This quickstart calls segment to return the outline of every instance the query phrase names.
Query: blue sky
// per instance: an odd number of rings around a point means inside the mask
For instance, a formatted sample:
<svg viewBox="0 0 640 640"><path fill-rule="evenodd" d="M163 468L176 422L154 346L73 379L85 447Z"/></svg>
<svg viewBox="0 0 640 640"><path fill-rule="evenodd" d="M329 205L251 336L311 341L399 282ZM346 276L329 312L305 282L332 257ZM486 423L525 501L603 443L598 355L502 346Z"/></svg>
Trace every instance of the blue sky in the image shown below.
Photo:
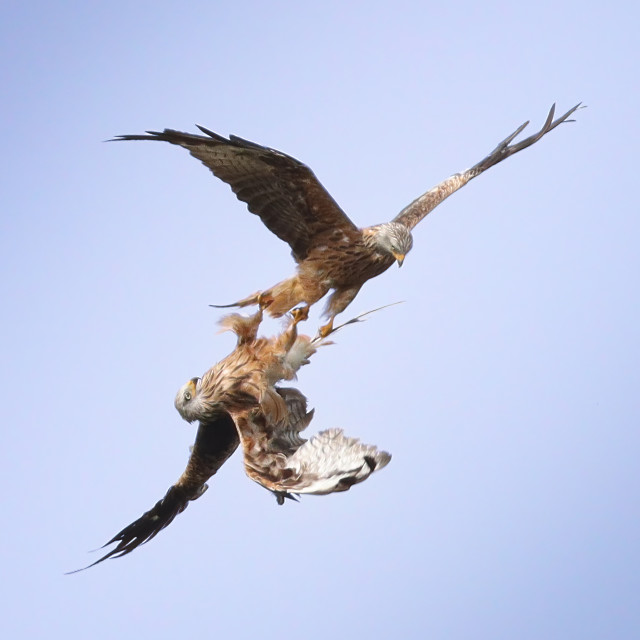
<svg viewBox="0 0 640 640"><path fill-rule="evenodd" d="M2 511L4 593L0 631L12 638L250 637L502 639L637 638L640 625L639 396L638 210L635 189L638 134L638 9L626 3L565 2L511 3L332 2L128 3L4 3L1 11L3 208L0 225L4 429L0 454L5 494ZM526 119L537 129L554 101L562 112L580 100L588 105L572 123L473 181L420 224L407 262L367 284L345 316L404 299L343 332L300 373L298 385L317 410L310 431L336 426L393 453L392 464L347 494L308 498L279 508L268 493L245 478L239 454L229 460L206 493L154 540L128 556L73 576L62 575L95 559L88 553L156 503L183 469L195 432L173 409L174 393L189 377L200 374L232 349L232 336L217 334L218 312L208 307L271 285L294 271L289 251L186 151L165 144L102 143L111 136L167 127L193 131L196 123L283 150L307 163L352 219L362 226L388 220L428 187L476 162Z"/></svg>

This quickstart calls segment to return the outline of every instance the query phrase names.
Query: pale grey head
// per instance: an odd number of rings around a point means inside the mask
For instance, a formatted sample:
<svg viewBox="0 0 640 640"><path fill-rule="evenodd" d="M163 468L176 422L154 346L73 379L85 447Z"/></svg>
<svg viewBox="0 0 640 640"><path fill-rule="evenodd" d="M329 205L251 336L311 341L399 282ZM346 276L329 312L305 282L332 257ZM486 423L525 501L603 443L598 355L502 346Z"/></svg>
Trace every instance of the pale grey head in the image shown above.
<svg viewBox="0 0 640 640"><path fill-rule="evenodd" d="M198 394L200 387L200 378L194 377L182 386L178 392L174 402L175 407L184 420L191 422L202 419L204 407Z"/></svg>
<svg viewBox="0 0 640 640"><path fill-rule="evenodd" d="M413 245L413 239L410 230L403 224L396 222L383 223L372 228L374 232L373 237L374 244L377 250L392 255L401 267L406 255L411 249Z"/></svg>

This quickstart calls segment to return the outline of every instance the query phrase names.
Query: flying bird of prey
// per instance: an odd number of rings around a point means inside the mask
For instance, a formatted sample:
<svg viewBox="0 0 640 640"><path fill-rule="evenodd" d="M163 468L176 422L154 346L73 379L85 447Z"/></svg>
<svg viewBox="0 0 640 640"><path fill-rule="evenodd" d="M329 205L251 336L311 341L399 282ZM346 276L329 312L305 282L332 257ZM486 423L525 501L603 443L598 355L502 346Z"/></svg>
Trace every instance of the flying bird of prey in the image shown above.
<svg viewBox="0 0 640 640"><path fill-rule="evenodd" d="M325 312L330 321L320 330L321 337L330 334L335 316L346 309L366 281L384 272L396 261L400 266L413 245L411 230L443 200L483 172L514 154L532 145L561 123L573 121L568 119L581 105L577 105L554 121L555 108L553 104L542 128L535 134L517 143L511 144L526 126L526 122L504 140L488 155L469 169L451 176L419 197L406 207L390 222L359 228L350 220L318 180L310 168L294 158L281 152L232 135L228 139L198 125L203 135L196 135L169 129L162 131L148 131L146 135L120 135L115 140L147 140L164 141L183 147L212 171L214 175L228 184L239 199L247 204L249 211L259 216L268 229L289 245L298 267L295 275L264 291L253 294L232 304L215 306L244 306L259 304L275 317L281 316L299 304L312 305L332 290Z"/></svg>
<svg viewBox="0 0 640 640"><path fill-rule="evenodd" d="M200 421L196 437L185 471L155 506L114 536L104 546L117 545L86 569L109 558L124 556L154 537L193 501L207 490L207 482L242 443L245 471L250 478L274 493L280 505L287 498L296 499L293 494L325 494L347 490L389 463L391 456L373 446L362 444L356 439L346 437L340 429L330 429L319 433L307 441L298 434L310 424L314 411L307 411L307 399L298 389L274 386L277 382L294 378L297 371L324 342L297 333L296 326L306 315L296 309L292 321L284 332L272 338L257 338L257 330L263 314L261 310L249 318L235 313L223 319L223 327L234 331L238 338L235 350L199 378L191 378L177 393L175 407L186 421Z"/></svg>

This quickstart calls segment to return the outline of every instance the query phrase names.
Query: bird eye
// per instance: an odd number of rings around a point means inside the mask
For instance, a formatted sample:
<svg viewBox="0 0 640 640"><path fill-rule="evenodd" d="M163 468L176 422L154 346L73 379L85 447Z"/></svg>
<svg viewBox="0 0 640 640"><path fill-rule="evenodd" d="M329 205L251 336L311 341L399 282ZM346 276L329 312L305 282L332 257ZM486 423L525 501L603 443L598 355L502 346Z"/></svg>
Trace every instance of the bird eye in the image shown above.
<svg viewBox="0 0 640 640"><path fill-rule="evenodd" d="M184 399L187 401L191 400L192 396L192 394L188 391L187 390L184 394Z"/></svg>

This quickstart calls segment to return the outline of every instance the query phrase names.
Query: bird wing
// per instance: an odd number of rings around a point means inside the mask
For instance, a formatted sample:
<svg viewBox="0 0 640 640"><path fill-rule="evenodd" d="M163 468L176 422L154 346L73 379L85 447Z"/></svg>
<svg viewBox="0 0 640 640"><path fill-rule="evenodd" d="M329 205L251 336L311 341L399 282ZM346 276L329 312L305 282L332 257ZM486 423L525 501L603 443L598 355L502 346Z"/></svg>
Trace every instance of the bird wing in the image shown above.
<svg viewBox="0 0 640 640"><path fill-rule="evenodd" d="M475 177L514 154L532 145L560 124L574 121L568 119L581 105L579 103L563 115L554 120L555 103L551 108L543 127L535 134L515 144L509 145L524 129L529 124L528 120L504 140L486 157L469 169L451 176L415 200L405 208L394 218L394 222L398 222L412 229L429 213L440 203Z"/></svg>
<svg viewBox="0 0 640 640"><path fill-rule="evenodd" d="M170 487L165 496L139 518L118 533L101 548L117 542L117 546L93 563L82 569L70 572L82 571L112 557L119 557L127 554L154 537L163 529L170 524L177 515L186 509L189 502L200 497L208 488L206 481L213 476L238 447L239 440L235 424L229 414L220 414L213 422L200 422L194 445L185 470L176 483Z"/></svg>
<svg viewBox="0 0 640 640"><path fill-rule="evenodd" d="M161 132L148 131L146 135L119 135L114 140L154 140L165 141L185 148L211 170L214 175L228 184L239 199L247 204L249 211L259 216L268 229L291 247L294 258L299 262L304 259L318 234L334 229L358 230L318 180L309 167L294 158L274 149L268 148L232 135L227 139L203 127L198 126L205 135L198 135L167 129Z"/></svg>

